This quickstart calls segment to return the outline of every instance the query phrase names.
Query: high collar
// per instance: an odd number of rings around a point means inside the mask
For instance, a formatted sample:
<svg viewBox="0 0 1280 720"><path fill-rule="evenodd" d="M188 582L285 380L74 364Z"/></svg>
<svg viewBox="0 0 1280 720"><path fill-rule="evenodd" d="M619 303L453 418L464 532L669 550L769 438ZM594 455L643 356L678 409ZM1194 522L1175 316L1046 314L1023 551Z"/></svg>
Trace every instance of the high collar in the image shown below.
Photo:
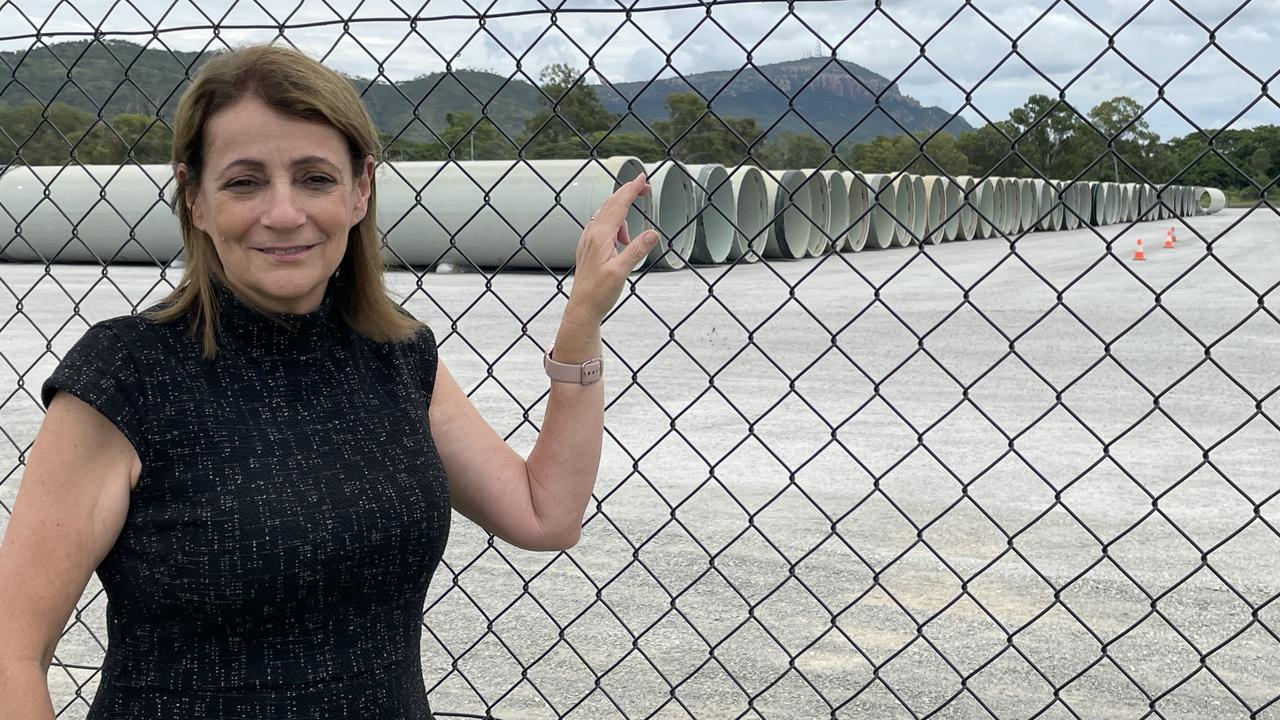
<svg viewBox="0 0 1280 720"><path fill-rule="evenodd" d="M260 311L247 304L230 288L215 280L213 284L219 315L219 343L227 342L244 348L252 354L277 356L282 355L304 356L324 352L338 337L344 325L334 303L334 283L329 281L319 308L305 314L269 313Z"/></svg>

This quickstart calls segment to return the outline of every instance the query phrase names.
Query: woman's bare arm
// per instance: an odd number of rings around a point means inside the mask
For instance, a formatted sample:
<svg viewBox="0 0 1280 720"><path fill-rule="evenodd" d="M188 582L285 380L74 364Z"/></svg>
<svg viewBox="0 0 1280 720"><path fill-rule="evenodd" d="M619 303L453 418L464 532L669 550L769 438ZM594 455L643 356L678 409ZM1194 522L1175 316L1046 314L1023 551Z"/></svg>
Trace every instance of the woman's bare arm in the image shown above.
<svg viewBox="0 0 1280 720"><path fill-rule="evenodd" d="M0 716L7 718L52 718L52 709L45 678L64 626L96 567L114 544L127 516L130 492L141 472L141 463L133 446L111 422L83 401L66 392L56 393L32 448L0 550L0 682Z"/></svg>

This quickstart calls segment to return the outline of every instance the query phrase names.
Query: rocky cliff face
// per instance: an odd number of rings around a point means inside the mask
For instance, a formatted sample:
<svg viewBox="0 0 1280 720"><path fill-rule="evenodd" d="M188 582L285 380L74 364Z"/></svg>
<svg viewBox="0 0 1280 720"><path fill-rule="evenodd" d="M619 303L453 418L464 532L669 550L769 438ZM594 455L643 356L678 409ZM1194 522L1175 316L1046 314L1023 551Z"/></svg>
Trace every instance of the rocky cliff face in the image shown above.
<svg viewBox="0 0 1280 720"><path fill-rule="evenodd" d="M901 134L900 125L913 132L930 131L942 126L954 134L972 128L961 118L952 118L949 110L921 105L918 101L901 93L888 79L853 63L817 57L749 68L742 71L718 71L686 76L688 82L679 78L660 80L646 87L644 83L624 83L616 85L617 92L600 93L610 112L625 113L629 99L634 112L646 121L666 118L665 96L694 89L711 99L711 110L724 117L754 117L762 128L774 127L770 133L786 130L801 133L813 133L815 129L830 143L865 141L883 134Z"/></svg>

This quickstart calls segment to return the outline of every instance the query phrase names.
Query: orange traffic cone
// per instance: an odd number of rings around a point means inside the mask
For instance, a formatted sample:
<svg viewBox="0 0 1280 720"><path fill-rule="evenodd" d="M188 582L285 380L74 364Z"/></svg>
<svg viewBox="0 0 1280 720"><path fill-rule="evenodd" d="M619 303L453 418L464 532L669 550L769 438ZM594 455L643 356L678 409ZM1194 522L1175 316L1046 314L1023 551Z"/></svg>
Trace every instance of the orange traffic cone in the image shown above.
<svg viewBox="0 0 1280 720"><path fill-rule="evenodd" d="M1142 261L1146 260L1143 250L1143 243L1141 238L1137 238L1137 249L1135 254L1133 258L1134 261Z"/></svg>
<svg viewBox="0 0 1280 720"><path fill-rule="evenodd" d="M1176 238L1172 227L1168 232L1163 247L1166 249L1175 249Z"/></svg>

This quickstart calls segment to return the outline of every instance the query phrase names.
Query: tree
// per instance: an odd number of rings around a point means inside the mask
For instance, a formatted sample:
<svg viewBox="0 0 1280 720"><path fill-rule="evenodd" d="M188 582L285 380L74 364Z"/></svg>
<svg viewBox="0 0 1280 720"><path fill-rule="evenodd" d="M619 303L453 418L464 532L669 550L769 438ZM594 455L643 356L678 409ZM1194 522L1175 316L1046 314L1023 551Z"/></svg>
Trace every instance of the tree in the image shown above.
<svg viewBox="0 0 1280 720"><path fill-rule="evenodd" d="M998 121L994 123L985 125L973 131L963 132L957 141L957 149L964 154L969 163L970 174L977 177L991 176L1010 176L1019 174L1013 168L1015 159L1010 157L1011 148L1009 138L1014 137L1016 131L1008 121Z"/></svg>
<svg viewBox="0 0 1280 720"><path fill-rule="evenodd" d="M515 159L515 148L499 131L487 117L482 117L478 120L473 112L460 111L446 114L447 127L441 135L442 139L452 158L458 160L480 160Z"/></svg>
<svg viewBox="0 0 1280 720"><path fill-rule="evenodd" d="M960 148L957 138L949 133L939 132L925 143L923 156L915 160L910 167L911 172L923 175L947 174L953 176L966 175L970 173L970 162Z"/></svg>
<svg viewBox="0 0 1280 720"><path fill-rule="evenodd" d="M1150 179L1151 160L1155 155L1155 148L1159 141L1159 135L1151 130L1148 123L1141 116L1144 108L1130 97L1119 96L1100 103L1089 112L1089 119L1098 132L1104 146L1101 151L1109 156L1111 175L1105 179L1121 182L1141 181L1140 177L1121 165L1120 159Z"/></svg>
<svg viewBox="0 0 1280 720"><path fill-rule="evenodd" d="M798 134L787 131L782 131L768 141L756 156L765 167L772 170L820 168L827 164L833 157L831 146L823 144L813 136L808 134Z"/></svg>
<svg viewBox="0 0 1280 720"><path fill-rule="evenodd" d="M910 137L903 135L886 136L882 135L867 143L855 144L846 156L848 164L856 170L866 173L896 173L905 169L919 150L918 146Z"/></svg>
<svg viewBox="0 0 1280 720"><path fill-rule="evenodd" d="M94 116L61 102L55 102L47 107L32 103L9 109L0 109L0 162L8 163L18 159L32 165L59 165L93 154L95 144L102 141L97 137L87 137L97 120Z"/></svg>
<svg viewBox="0 0 1280 720"><path fill-rule="evenodd" d="M122 162L129 159L139 163L164 163L171 159L172 131L153 115L129 113L117 115L110 120L110 129L100 125L91 131L92 143L88 153L91 157L85 161L101 163Z"/></svg>
<svg viewBox="0 0 1280 720"><path fill-rule="evenodd" d="M448 152L444 145L436 141L422 143L413 141L404 137L394 138L384 133L379 134L383 158L388 161L394 162L401 161L442 161L447 159Z"/></svg>
<svg viewBox="0 0 1280 720"><path fill-rule="evenodd" d="M616 123L616 116L607 112L600 101L594 88L586 84L576 71L569 65L557 63L542 68L539 86L546 97L542 101L542 107L525 122L525 132L520 141L526 156L531 158L580 157L590 152L590 146L582 138L594 132L607 130Z"/></svg>
<svg viewBox="0 0 1280 720"><path fill-rule="evenodd" d="M1248 167L1254 174L1254 178L1259 184L1266 185L1270 180L1270 169L1272 161L1271 153L1269 149L1264 147L1260 147L1250 156Z"/></svg>
<svg viewBox="0 0 1280 720"><path fill-rule="evenodd" d="M1038 173L1051 178L1073 177L1082 169L1076 157L1073 163L1062 162L1065 157L1070 157L1071 141L1080 137L1079 131L1081 124L1071 105L1065 101L1052 99L1044 95L1036 94L1029 97L1025 105L1010 111L1009 122L1014 132L1014 146L1024 160L1013 159L1013 165L1020 176L1034 176Z"/></svg>
<svg viewBox="0 0 1280 720"><path fill-rule="evenodd" d="M717 163L732 167L742 163L747 158L749 146L760 138L762 133L754 118L721 118L711 113L705 100L694 92L668 94L665 100L670 119L653 123L654 129L665 144L670 147L671 156L682 162L691 164Z"/></svg>

